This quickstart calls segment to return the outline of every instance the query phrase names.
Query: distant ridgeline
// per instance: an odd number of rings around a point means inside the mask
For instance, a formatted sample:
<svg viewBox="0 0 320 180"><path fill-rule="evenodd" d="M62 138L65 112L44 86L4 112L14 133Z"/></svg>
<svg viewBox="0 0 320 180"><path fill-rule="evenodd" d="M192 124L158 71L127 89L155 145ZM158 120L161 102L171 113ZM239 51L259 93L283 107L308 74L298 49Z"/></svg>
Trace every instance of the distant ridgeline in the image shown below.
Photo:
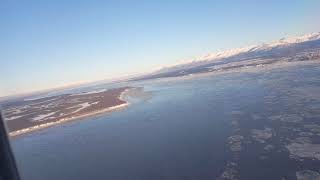
<svg viewBox="0 0 320 180"><path fill-rule="evenodd" d="M299 61L316 60L320 58L320 33L313 33L302 36L289 38L283 38L277 41L271 43L267 43L240 48L230 50L207 55L203 57L181 64L176 65L163 68L150 74L130 79L133 80L141 80L158 78L183 76L195 74L232 69L242 67L259 66L281 62L290 62Z"/></svg>

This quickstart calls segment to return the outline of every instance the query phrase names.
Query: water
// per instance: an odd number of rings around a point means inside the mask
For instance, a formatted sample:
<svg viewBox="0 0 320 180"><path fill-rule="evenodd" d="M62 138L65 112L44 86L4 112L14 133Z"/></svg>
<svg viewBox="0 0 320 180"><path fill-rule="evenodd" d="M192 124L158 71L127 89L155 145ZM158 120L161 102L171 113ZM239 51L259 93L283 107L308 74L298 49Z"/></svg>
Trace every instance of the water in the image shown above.
<svg viewBox="0 0 320 180"><path fill-rule="evenodd" d="M151 93L151 98L131 97L132 104L124 110L71 122L25 135L14 139L12 143L14 151L23 179L28 180L71 180L103 179L120 180L192 179L211 180L217 178L225 171L227 164L235 158L228 145L228 139L234 132L232 122L239 111L249 114L240 117L245 119L250 118L253 113L260 116L268 116L268 107L275 109L282 104L275 102L271 105L266 105L264 97L271 94L279 95L280 91L276 90L279 85L297 86L309 84L315 81L314 77L319 76L320 72L319 68L312 66L297 67L263 71L259 73L255 72L230 73L221 75L190 78L180 78L133 83L129 85L144 87L144 91ZM250 164L242 163L244 173L248 167L252 168ZM285 173L292 174L294 169L284 169ZM250 128L251 123L242 123ZM275 177L282 176L280 172Z"/></svg>

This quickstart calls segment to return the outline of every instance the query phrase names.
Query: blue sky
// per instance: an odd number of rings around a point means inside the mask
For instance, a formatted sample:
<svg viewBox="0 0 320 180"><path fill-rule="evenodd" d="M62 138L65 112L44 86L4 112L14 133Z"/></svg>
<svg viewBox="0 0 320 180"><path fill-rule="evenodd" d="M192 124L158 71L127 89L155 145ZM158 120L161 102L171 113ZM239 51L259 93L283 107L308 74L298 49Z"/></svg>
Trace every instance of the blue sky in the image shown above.
<svg viewBox="0 0 320 180"><path fill-rule="evenodd" d="M0 5L0 60L2 69L0 73L0 97L19 93L23 93L78 83L113 78L134 73L139 73L151 70L168 64L172 64L217 51L275 40L285 36L298 35L319 31L320 27L318 22L320 1L316 0L304 1L300 0L236 1L196 1L190 0L180 1L168 0L154 1L124 1L118 0L114 1L50 0L19 0L1 0Z"/></svg>

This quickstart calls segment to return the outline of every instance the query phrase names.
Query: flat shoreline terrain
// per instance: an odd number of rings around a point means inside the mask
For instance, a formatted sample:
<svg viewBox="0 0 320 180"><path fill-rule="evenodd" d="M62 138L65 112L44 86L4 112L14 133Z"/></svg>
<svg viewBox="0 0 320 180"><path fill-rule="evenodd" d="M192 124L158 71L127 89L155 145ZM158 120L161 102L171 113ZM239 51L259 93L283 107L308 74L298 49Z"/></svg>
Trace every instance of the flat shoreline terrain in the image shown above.
<svg viewBox="0 0 320 180"><path fill-rule="evenodd" d="M55 96L36 99L24 100L18 101L7 105L4 109L4 115L8 130L10 136L15 136L45 128L69 121L116 110L126 107L129 103L123 99L123 94L128 91L131 87L122 87L113 89L85 92L74 94L66 94Z"/></svg>

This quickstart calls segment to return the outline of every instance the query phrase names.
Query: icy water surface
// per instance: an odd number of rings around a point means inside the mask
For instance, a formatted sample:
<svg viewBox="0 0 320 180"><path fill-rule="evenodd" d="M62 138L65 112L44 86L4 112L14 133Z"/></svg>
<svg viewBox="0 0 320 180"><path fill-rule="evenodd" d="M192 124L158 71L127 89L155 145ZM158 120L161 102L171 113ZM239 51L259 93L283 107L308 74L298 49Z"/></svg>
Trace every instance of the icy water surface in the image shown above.
<svg viewBox="0 0 320 180"><path fill-rule="evenodd" d="M136 92L127 97L131 104L127 109L68 123L29 134L13 139L12 143L23 179L28 180L67 180L74 179L78 180L97 179L124 180L178 180L247 179L294 179L308 177L320 178L320 71L319 64L298 64L298 65L272 69L260 69L251 71L233 72L210 76L157 80L133 83L129 85L144 88L145 93Z"/></svg>

